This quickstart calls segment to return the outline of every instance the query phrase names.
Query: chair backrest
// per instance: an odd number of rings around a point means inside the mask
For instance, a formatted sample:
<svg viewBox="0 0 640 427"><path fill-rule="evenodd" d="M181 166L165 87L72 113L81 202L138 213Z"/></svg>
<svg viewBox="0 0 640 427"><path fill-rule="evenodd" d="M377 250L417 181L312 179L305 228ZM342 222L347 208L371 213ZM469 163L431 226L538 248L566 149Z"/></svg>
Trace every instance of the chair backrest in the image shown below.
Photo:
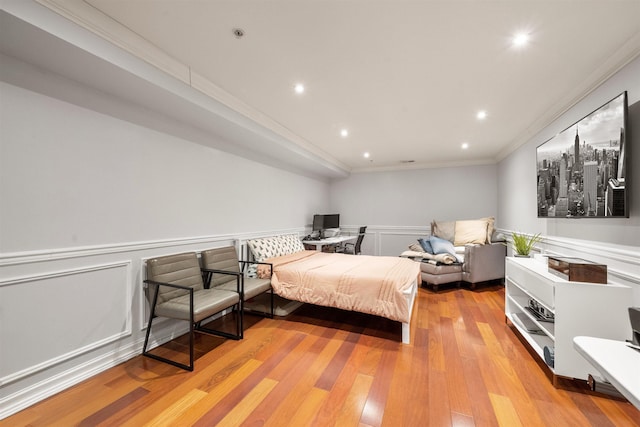
<svg viewBox="0 0 640 427"><path fill-rule="evenodd" d="M207 250L201 253L203 268L208 269L225 270L227 271L240 272L238 257L236 249L233 245L232 246L224 247ZM218 274L214 274L212 281L209 286L213 287L218 286L231 281L236 282L236 277L232 275Z"/></svg>
<svg viewBox="0 0 640 427"><path fill-rule="evenodd" d="M147 279L160 282L190 287L196 290L204 289L204 286L199 262L195 252L184 253L154 258L147 260L146 267L147 275ZM159 285L158 304L162 303L185 294L187 291ZM149 292L147 295L150 301L153 299L153 293ZM149 286L149 289L155 289L155 286Z"/></svg>
<svg viewBox="0 0 640 427"><path fill-rule="evenodd" d="M363 239L364 238L367 226L361 226L359 230L358 238L357 238L354 249L355 254L360 254L361 252L361 246Z"/></svg>

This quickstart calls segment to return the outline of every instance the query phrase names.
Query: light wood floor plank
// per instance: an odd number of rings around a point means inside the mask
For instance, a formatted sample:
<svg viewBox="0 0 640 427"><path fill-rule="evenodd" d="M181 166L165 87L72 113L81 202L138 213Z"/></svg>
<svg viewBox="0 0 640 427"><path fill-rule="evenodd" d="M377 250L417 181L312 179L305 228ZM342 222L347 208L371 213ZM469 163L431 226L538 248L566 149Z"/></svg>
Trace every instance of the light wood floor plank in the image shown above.
<svg viewBox="0 0 640 427"><path fill-rule="evenodd" d="M196 389L190 391L183 397L178 400L166 409L160 413L153 419L149 422L145 424L145 427L171 427L177 424L177 418L183 413L187 411L196 403L208 395L206 392Z"/></svg>
<svg viewBox="0 0 640 427"><path fill-rule="evenodd" d="M261 381L237 404L230 410L220 422L220 425L229 426L240 426L246 418L248 414L252 412L255 407L260 404L267 395L277 386L278 382L269 378L266 378Z"/></svg>
<svg viewBox="0 0 640 427"><path fill-rule="evenodd" d="M462 364L463 360L460 355L456 341L452 319L442 319L441 326L445 366L445 373L447 381L450 408L452 412L472 416L472 398L468 395L468 391L466 385L464 372Z"/></svg>
<svg viewBox="0 0 640 427"><path fill-rule="evenodd" d="M373 381L373 377L366 375L358 374L349 393L341 407L341 409L334 425L337 427L346 426L354 426L358 424L362 417L365 405L367 402L367 397L371 389ZM374 424L366 424L373 427Z"/></svg>
<svg viewBox="0 0 640 427"><path fill-rule="evenodd" d="M523 426L520 418L511 401L508 397L490 393L490 398L500 426L503 427L519 427Z"/></svg>
<svg viewBox="0 0 640 427"><path fill-rule="evenodd" d="M294 426L311 426L314 420L314 419L320 408L326 400L329 393L328 391L314 387L306 394L304 399L291 418L289 419L287 424Z"/></svg>

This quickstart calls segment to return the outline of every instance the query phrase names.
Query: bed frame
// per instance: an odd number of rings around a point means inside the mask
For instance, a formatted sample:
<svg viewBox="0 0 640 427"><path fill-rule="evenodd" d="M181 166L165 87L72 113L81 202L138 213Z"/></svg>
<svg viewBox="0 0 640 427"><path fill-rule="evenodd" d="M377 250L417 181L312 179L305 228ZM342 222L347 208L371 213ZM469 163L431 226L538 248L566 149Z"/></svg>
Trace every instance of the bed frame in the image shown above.
<svg viewBox="0 0 640 427"><path fill-rule="evenodd" d="M418 287L419 284L417 278L409 289L408 289L402 293L406 297L409 308L409 322L402 322L402 344L410 344L410 323Z"/></svg>

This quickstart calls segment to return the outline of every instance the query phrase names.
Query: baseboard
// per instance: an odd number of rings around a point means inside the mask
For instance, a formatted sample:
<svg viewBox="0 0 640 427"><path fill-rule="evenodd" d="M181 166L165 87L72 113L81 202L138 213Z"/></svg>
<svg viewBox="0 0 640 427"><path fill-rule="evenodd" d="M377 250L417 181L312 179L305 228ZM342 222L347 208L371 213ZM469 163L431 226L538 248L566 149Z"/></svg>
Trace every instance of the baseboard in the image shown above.
<svg viewBox="0 0 640 427"><path fill-rule="evenodd" d="M142 343L140 342L128 346L109 353L103 354L91 360L73 367L54 376L48 377L41 381L23 389L0 400L0 420L10 416L22 410L47 398L65 390L117 365L126 361L140 354Z"/></svg>

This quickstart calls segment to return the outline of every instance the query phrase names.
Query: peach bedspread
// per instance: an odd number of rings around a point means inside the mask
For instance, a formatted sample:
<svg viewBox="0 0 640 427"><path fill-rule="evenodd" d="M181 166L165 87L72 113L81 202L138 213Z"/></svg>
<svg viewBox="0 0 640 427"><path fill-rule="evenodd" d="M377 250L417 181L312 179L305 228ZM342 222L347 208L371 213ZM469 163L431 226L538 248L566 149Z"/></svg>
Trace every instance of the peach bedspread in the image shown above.
<svg viewBox="0 0 640 427"><path fill-rule="evenodd" d="M408 290L421 277L419 264L406 258L394 257L337 254L312 251L301 251L293 254L271 258L264 261L273 264L272 286L276 294L287 299L376 315L402 322L409 322L411 309L403 292ZM262 264L258 270L258 276L269 275Z"/></svg>

